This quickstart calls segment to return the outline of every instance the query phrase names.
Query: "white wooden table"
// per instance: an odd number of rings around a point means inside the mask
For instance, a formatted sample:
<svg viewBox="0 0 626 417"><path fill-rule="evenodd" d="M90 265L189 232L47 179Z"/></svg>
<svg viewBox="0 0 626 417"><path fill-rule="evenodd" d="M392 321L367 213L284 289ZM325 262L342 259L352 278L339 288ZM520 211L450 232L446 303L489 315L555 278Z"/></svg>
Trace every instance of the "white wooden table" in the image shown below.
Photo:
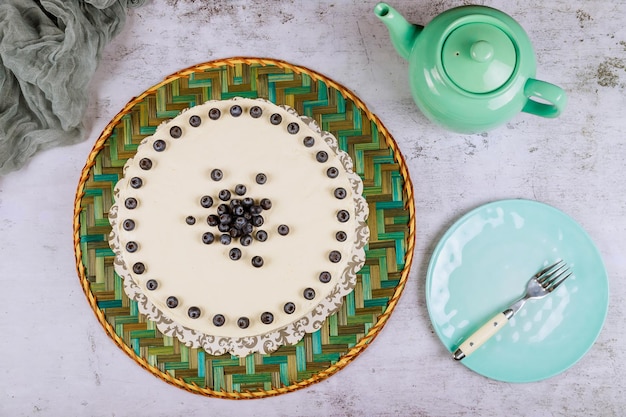
<svg viewBox="0 0 626 417"><path fill-rule="evenodd" d="M508 12L527 30L537 51L538 77L566 88L570 102L563 116L554 121L521 114L504 126L480 136L449 133L430 123L417 110L408 92L408 67L391 47L387 30L372 13L375 1L153 0L131 11L124 30L106 49L91 88L91 101L86 120L90 133L82 144L42 152L22 170L0 179L0 416L205 416L209 415L348 416L503 416L622 416L626 407L626 367L620 355L626 344L626 219L626 176L624 172L626 149L626 7L625 1L503 0L480 2ZM139 367L108 338L85 300L75 269L72 239L73 201L79 175L96 138L111 119L133 97L177 70L202 62L233 56L266 56L305 66L321 73L354 91L389 129L406 157L414 184L417 219L417 245L409 282L393 315L374 343L346 368L322 382L290 394L254 401L229 401L193 395L169 385ZM428 318L424 290L426 267L438 237L462 214L483 203L506 198L527 198L551 204L573 217L586 229L602 253L610 278L610 312L599 338L588 354L568 371L542 382L515 385L489 380L454 362L435 334ZM466 2L457 1L391 0L391 4L415 23L424 24L446 9Z"/></svg>

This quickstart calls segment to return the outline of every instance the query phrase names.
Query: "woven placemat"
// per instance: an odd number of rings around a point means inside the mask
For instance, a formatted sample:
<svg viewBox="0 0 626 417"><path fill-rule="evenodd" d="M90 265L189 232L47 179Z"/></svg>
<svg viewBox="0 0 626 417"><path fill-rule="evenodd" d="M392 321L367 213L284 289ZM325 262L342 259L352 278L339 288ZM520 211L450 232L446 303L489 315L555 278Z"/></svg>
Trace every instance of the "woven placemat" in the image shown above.
<svg viewBox="0 0 626 417"><path fill-rule="evenodd" d="M78 274L89 303L103 327L119 347L140 365L168 383L198 394L235 399L264 397L293 391L324 379L345 366L367 347L384 325L396 304L406 283L412 258L415 237L413 191L407 168L395 142L381 123L352 92L314 71L278 60L257 58L233 58L197 65L172 75L129 102L102 132L89 156L79 181L74 208L74 242ZM153 324L139 314L136 304L125 295L121 278L113 271L114 255L107 243L110 227L107 216L113 201L113 187L122 176L122 169L127 159L133 156L142 139L152 134L160 123L176 116L182 110L212 99L228 99L236 96L267 99L277 104L288 104L300 114L314 118L322 128L336 135L340 147L352 156L356 172L363 178L365 196L370 208L369 225L371 237L366 253L366 264L359 274L355 291L345 298L341 310L329 317L319 331L308 335L296 345L283 347L269 355L252 354L242 359L228 355L212 356L200 349L187 348L176 339L162 335Z"/></svg>

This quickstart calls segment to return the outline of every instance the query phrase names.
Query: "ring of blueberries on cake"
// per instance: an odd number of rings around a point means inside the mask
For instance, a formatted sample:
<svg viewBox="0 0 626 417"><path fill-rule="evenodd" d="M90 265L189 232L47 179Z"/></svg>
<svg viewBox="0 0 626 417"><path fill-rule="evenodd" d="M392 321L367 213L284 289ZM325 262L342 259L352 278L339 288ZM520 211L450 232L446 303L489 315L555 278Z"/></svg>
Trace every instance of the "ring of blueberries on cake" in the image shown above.
<svg viewBox="0 0 626 417"><path fill-rule="evenodd" d="M139 310L165 334L176 337L187 346L204 348L210 354L231 353L242 357L253 352L268 353L281 346L297 343L306 333L316 331L327 317L338 309L356 284L356 274L364 264L369 232L367 225L368 207L362 193L362 181L354 171L351 157L339 148L337 140L332 134L322 131L314 119L298 115L294 109L261 99L236 98L228 100L215 100L191 108L159 126L153 134L142 141L134 157L126 162L123 176L114 189L115 201L109 212L111 227L110 244L116 255L114 269L123 278L126 294L137 303Z"/></svg>

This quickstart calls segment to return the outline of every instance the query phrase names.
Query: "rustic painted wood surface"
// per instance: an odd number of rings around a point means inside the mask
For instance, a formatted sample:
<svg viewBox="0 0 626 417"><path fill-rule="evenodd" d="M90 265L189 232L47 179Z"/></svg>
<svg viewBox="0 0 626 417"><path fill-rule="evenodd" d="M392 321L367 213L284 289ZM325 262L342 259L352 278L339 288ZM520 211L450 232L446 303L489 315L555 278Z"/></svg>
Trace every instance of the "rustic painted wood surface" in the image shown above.
<svg viewBox="0 0 626 417"><path fill-rule="evenodd" d="M407 66L391 47L387 31L372 13L374 1L253 1L151 0L142 8L131 10L125 30L106 50L92 87L87 122L91 133L82 144L43 152L24 169L0 179L0 416L114 416L137 415L168 416L244 415L313 416L321 415L352 416L471 416L531 415L536 416L622 416L626 407L626 366L620 355L626 343L626 219L624 159L626 147L626 1L483 1L514 16L529 33L537 52L538 78L559 84L569 92L569 107L559 120L547 120L521 114L506 125L482 135L458 135L433 126L416 109L408 92ZM407 159L415 188L418 233L415 260L405 293L386 327L370 347L342 371L324 381L294 393L254 401L228 401L194 395L168 385L136 365L106 336L87 304L76 276L72 243L72 205L79 174L99 132L131 98L177 70L208 60L242 55L275 57L316 70L353 90L391 131ZM610 311L597 343L582 360L566 372L545 381L527 384L507 384L486 379L453 362L431 329L424 296L426 266L438 237L463 213L483 203L504 198L530 198L553 205L575 218L591 235L603 255L610 278ZM390 2L413 22L425 23L446 9L464 3L460 1L395 0Z"/></svg>

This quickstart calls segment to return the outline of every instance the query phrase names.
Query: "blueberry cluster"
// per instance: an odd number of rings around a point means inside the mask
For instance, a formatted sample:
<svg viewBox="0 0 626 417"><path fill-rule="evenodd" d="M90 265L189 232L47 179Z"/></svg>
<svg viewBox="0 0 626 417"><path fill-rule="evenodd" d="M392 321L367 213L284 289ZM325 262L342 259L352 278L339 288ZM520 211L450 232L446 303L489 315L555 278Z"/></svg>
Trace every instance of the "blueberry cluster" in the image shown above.
<svg viewBox="0 0 626 417"><path fill-rule="evenodd" d="M208 245L218 241L225 246L238 241L242 248L251 245L253 241L263 242L268 239L268 232L259 228L265 223L264 212L271 209L273 203L267 198L255 199L247 195L247 187L243 184L237 184L233 190L225 189L220 190L215 198L208 195L202 196L199 201L200 205L204 208L210 208L217 205L215 214L209 214L206 220L209 226L217 228L217 232L213 231L205 232L201 238L203 243ZM227 255L233 261L241 260L242 254L241 248L232 248ZM217 182L222 180L223 172L219 169L213 169L210 173L210 178ZM251 263L254 267L259 268L263 266L264 262L261 256L252 256ZM256 183L260 185L265 184L268 176L260 172L255 179ZM279 225L277 232L283 236L289 233L289 227L285 225ZM197 222L195 216L188 216L185 221L189 225L193 225Z"/></svg>
<svg viewBox="0 0 626 417"><path fill-rule="evenodd" d="M262 242L267 240L268 235L266 231L258 229L255 233L255 228L259 228L264 224L265 220L263 216L263 212L270 209L272 205L271 201L266 198L256 201L252 197L236 198L231 198L232 194L228 189L220 190L218 198L222 201L217 207L217 214L212 214L207 217L207 222L209 226L216 227L221 234L219 237L220 244L228 245L237 238L241 246L249 246L255 240ZM202 239L205 244L209 244L216 240L215 234L211 232L206 232ZM238 185L235 189L235 194L242 197L245 193L246 187L243 185ZM213 199L209 196L204 196L201 200L201 206L206 207L210 199Z"/></svg>

